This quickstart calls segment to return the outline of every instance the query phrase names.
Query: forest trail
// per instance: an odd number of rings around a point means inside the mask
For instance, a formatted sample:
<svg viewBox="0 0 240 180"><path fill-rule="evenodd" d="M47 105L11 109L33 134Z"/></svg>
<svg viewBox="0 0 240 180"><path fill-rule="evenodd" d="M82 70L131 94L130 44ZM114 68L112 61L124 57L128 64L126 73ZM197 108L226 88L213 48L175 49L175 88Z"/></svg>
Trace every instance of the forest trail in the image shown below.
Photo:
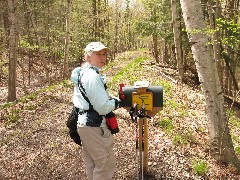
<svg viewBox="0 0 240 180"><path fill-rule="evenodd" d="M46 90L29 97L13 106L1 110L0 133L0 180L11 179L57 179L72 180L76 179L86 180L85 169L82 158L81 148L72 142L67 133L66 120L72 108L72 86L66 83L50 87ZM231 168L217 165L214 161L208 154L206 145L207 137L207 123L204 112L203 96L198 91L177 81L172 81L165 78L171 75L170 70L158 67L150 57L143 62L144 70L140 75L141 80L147 79L153 82L155 78L164 79L171 85L172 96L164 99L164 110L149 120L149 176L147 179L240 179L235 170ZM120 132L115 137L115 143L114 148L117 161L117 169L114 178L116 180L124 179L129 180L135 179L136 175L135 154L135 126L131 121L128 112L122 108L115 111L117 116L120 128ZM106 72L110 79L126 66L139 55L139 51L127 54L123 54L114 61L114 66ZM184 145L179 145L171 133L163 130L158 123L159 119L171 119L177 127L177 133L185 134L188 142ZM199 176L193 173L192 166L193 160L202 160L207 162L209 166L209 172L204 176ZM179 104L183 107L187 107L187 111L185 110L179 111ZM15 119L16 123L9 123L6 121L14 121ZM169 105L176 108L168 109ZM10 124L7 128L3 124ZM160 75L165 72L165 76ZM185 132L189 132L188 136Z"/></svg>

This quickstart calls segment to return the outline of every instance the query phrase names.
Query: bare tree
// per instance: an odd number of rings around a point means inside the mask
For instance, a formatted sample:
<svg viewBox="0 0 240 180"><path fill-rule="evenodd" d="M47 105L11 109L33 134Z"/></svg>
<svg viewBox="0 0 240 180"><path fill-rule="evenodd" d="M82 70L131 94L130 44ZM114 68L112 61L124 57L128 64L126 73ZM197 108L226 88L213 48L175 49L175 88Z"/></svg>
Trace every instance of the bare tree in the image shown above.
<svg viewBox="0 0 240 180"><path fill-rule="evenodd" d="M50 76L48 66L47 60L44 55L43 43L42 42L41 37L38 32L37 27L37 23L36 25L37 20L34 18L34 14L32 10L29 11L32 13L29 14L31 23L32 23L33 28L34 32L37 42L40 55L40 57L42 60L44 69L46 74L46 78L47 82L50 82ZM25 2L27 7L28 8L30 9L30 6L26 3L28 2Z"/></svg>
<svg viewBox="0 0 240 180"><path fill-rule="evenodd" d="M177 8L177 0L171 0L172 17L173 26L174 40L175 46L175 50L176 58L178 66L178 71L179 77L182 81L184 74L183 65L183 61L181 49L180 32L180 23L178 19L179 15Z"/></svg>
<svg viewBox="0 0 240 180"><path fill-rule="evenodd" d="M16 100L16 71L17 53L17 38L17 31L16 27L17 23L16 18L16 0L8 0L7 2L8 6L9 16L9 70L8 89L8 102L11 102Z"/></svg>
<svg viewBox="0 0 240 180"><path fill-rule="evenodd" d="M218 73L220 80L221 85L223 86L223 64L221 58L220 37L220 32L217 26L217 19L221 18L221 5L219 0L216 0L216 10L215 17L214 19L213 13L213 9L212 0L208 0L208 6L209 16L210 26L212 30L214 30L213 36L212 39L213 48L214 54L214 58L217 63Z"/></svg>
<svg viewBox="0 0 240 180"><path fill-rule="evenodd" d="M157 28L157 20L158 19L154 18L154 22L153 25L154 23L153 27L154 26L152 35L153 47L153 51L156 62L159 63L159 56L158 47L158 43ZM156 16L156 12L157 10L156 6L153 6L152 10L151 11L151 16L155 17ZM161 53L164 54L165 56L165 53Z"/></svg>
<svg viewBox="0 0 240 180"><path fill-rule="evenodd" d="M63 73L63 78L67 78L68 72L68 60L69 56L70 40L70 32L71 34L70 28L71 18L71 14L72 0L67 0L67 11L66 26L66 33L65 48L64 64Z"/></svg>
<svg viewBox="0 0 240 180"><path fill-rule="evenodd" d="M209 41L207 35L205 35L204 30L207 26L204 20L203 13L200 2L200 0L180 0L184 19L189 37L190 44L200 80L202 84L202 89L204 94L206 106L206 113L209 123L210 148L210 152L217 161L228 164L231 163L240 169L240 163L234 151L233 143L230 135L224 102L223 92L221 86L218 75L216 62L214 60L213 55L213 51L208 44Z"/></svg>

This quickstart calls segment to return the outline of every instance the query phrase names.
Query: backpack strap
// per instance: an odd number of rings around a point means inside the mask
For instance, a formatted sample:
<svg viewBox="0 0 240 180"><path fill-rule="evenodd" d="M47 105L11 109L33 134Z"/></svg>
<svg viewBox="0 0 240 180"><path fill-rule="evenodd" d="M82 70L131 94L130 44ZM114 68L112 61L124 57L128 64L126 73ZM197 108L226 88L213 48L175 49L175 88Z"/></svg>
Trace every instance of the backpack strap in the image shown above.
<svg viewBox="0 0 240 180"><path fill-rule="evenodd" d="M92 104L90 102L87 96L86 97L86 92L81 82L81 80L83 73L82 75L80 71L78 78L78 85L80 92L84 99L88 102L89 106L89 110L93 110L94 109ZM94 70L98 75L100 73L92 67L89 67L89 68ZM106 91L107 87L105 83L104 84L105 89Z"/></svg>
<svg viewBox="0 0 240 180"><path fill-rule="evenodd" d="M92 110L93 108L93 106L90 102L86 95L86 92L81 82L81 77L82 77L81 73L79 73L78 80L78 84L79 90L84 99L88 102L89 106L89 110Z"/></svg>

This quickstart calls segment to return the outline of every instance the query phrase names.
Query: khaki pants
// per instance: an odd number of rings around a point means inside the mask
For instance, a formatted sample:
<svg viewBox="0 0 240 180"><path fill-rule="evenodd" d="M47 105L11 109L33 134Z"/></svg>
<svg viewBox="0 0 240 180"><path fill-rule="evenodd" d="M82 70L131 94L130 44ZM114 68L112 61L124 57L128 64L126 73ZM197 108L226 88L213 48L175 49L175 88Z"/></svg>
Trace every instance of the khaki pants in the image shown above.
<svg viewBox="0 0 240 180"><path fill-rule="evenodd" d="M85 127L78 127L78 132L81 138L82 143L83 147L83 158L86 165L86 169L88 180L112 180L114 173L116 165L116 161L114 156L113 147L114 139L109 129L108 128L84 126Z"/></svg>

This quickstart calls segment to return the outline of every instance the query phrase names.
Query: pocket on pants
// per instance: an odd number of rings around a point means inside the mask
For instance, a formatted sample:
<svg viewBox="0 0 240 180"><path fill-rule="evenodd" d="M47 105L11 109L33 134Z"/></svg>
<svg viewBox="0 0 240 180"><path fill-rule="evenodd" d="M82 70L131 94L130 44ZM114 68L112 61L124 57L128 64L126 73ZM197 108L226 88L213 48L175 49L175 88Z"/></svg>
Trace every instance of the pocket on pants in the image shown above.
<svg viewBox="0 0 240 180"><path fill-rule="evenodd" d="M101 137L103 137L105 146L108 152L109 153L113 153L113 149L114 139L113 135L112 135L110 130L106 127L102 128L103 132L103 136Z"/></svg>

